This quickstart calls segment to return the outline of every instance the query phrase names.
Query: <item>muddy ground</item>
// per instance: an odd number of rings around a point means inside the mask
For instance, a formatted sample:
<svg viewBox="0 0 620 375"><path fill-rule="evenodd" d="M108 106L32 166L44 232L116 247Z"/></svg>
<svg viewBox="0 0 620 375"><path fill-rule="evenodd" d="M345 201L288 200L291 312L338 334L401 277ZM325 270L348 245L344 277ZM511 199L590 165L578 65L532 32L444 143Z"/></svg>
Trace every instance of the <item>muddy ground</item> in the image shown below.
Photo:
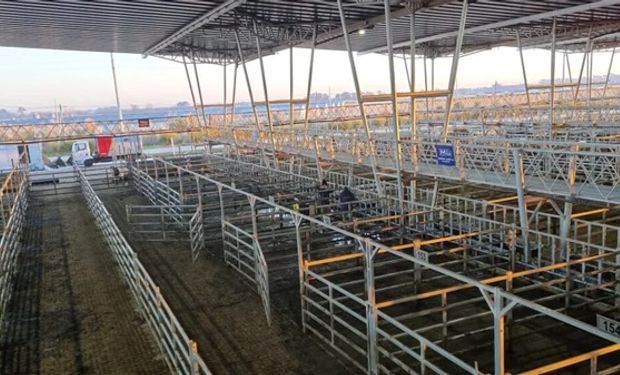
<svg viewBox="0 0 620 375"><path fill-rule="evenodd" d="M115 263L80 194L61 197L39 198L33 197L28 211L23 250L18 259L17 278L0 339L0 374L165 374L169 371L146 325L134 307L130 293L115 269Z"/></svg>
<svg viewBox="0 0 620 375"><path fill-rule="evenodd" d="M131 244L148 271L161 289L163 294L190 337L198 342L200 352L211 371L218 374L349 374L348 366L308 334L301 333L298 316L293 316L287 306L299 306L298 284L290 285L292 293L280 293L272 298L272 325L268 326L259 296L232 270L226 267L221 257L214 254L202 254L194 264L191 259L189 243L165 243L130 240ZM125 205L147 203L136 193L101 194L101 198L119 225L126 222ZM212 252L221 253L221 249L210 248Z"/></svg>

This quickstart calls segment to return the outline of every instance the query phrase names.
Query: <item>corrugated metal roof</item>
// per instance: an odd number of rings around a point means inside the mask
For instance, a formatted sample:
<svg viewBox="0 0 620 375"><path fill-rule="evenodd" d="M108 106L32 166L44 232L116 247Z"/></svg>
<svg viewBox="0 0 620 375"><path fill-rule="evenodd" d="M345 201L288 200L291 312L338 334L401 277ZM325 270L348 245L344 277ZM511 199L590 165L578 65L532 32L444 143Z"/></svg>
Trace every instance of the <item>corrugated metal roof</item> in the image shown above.
<svg viewBox="0 0 620 375"><path fill-rule="evenodd" d="M267 53L286 48L292 45L308 46L315 24L319 33L319 48L344 49L344 43L340 31L340 21L335 0L292 1L288 0L221 0L217 1L187 0L82 1L72 0L42 1L27 0L23 1L0 1L0 45L7 46L92 51L135 53L143 54L147 52L172 57L193 53L204 60L227 61L236 59L237 55L234 30L238 30L245 54L250 58L255 56L254 34L259 34L263 48ZM552 16L557 14L558 40L567 43L589 36L599 37L620 32L620 0L478 0L470 4L466 27L469 31L464 41L464 50L468 51L502 45L514 45L517 29L522 34L525 45L545 43L551 28ZM462 5L461 1L439 0L412 0L412 4L425 5L416 11L415 32L423 50L438 54L450 53L453 48ZM382 3L361 5L351 0L345 0L346 17L350 24L352 46L357 52L383 52L386 42ZM397 47L407 48L410 33L409 24L410 11L403 5L393 7L394 42ZM608 46L617 39L613 38L606 42L602 40L598 46ZM364 36L354 32L361 28L367 29Z"/></svg>

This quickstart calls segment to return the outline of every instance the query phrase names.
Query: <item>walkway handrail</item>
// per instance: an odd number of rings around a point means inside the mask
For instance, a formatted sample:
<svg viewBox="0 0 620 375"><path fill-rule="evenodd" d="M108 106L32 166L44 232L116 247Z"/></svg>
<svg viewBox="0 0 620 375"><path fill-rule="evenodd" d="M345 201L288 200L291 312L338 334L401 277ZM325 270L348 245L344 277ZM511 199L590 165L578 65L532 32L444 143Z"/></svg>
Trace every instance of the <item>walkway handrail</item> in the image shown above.
<svg viewBox="0 0 620 375"><path fill-rule="evenodd" d="M13 285L13 281L18 253L21 248L21 240L28 204L28 198L29 184L28 179L29 175L28 171L19 165L14 167L10 173L6 176L0 192L0 201L2 213L2 231L0 241L0 323L4 318L5 310L10 299ZM4 196L9 197L9 211L7 215L4 210Z"/></svg>
<svg viewBox="0 0 620 375"><path fill-rule="evenodd" d="M198 117L191 115L186 116L160 117L151 117L149 127L140 127L138 120L110 121L89 121L60 123L0 125L0 144L21 144L26 143L73 140L103 136L115 136L148 135L189 132L201 132L203 128ZM548 92L531 91L527 96L524 92L493 95L458 96L454 99L452 124L468 123L496 126L496 125L519 126L523 124L545 124L549 121L548 100ZM579 93L583 103L588 99L588 104L574 103L574 96L571 90L556 90L556 123L594 122L598 125L603 124L616 124L620 121L619 104L620 85L612 85L594 89L592 98L585 97L588 90ZM324 107L312 106L308 109L308 123L332 123L360 121L360 107L356 104ZM252 111L237 111L234 116L230 113L216 113L208 114L207 124L212 127L254 127L256 120ZM445 116L444 101L421 100L417 101L418 123L442 122ZM365 104L366 114L369 119L384 119L392 117L392 104L387 103L369 103ZM289 109L271 111L272 123L277 126L290 124ZM293 109L293 122L302 125L305 121L306 110L303 105ZM397 106L400 116L410 116L410 101L406 99ZM258 111L260 123L266 123L267 111ZM545 127L540 127L537 132L544 132ZM528 97L531 102L528 106Z"/></svg>
<svg viewBox="0 0 620 375"><path fill-rule="evenodd" d="M83 195L96 222L110 248L120 270L133 295L136 304L148 323L160 348L164 355L172 373L185 374L211 374L205 363L197 351L197 343L189 338L182 326L161 294L160 290L138 258L137 254L131 247L114 221L112 217L96 193L79 167L74 167L82 189Z"/></svg>

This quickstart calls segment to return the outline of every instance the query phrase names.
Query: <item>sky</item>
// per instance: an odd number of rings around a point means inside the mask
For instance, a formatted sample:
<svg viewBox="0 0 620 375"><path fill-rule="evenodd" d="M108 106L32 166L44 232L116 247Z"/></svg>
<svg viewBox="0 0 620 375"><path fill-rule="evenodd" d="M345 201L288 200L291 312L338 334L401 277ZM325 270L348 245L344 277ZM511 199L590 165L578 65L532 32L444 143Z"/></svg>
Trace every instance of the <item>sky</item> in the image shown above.
<svg viewBox="0 0 620 375"><path fill-rule="evenodd" d="M0 109L14 110L21 106L30 111L52 110L58 103L66 108L83 109L116 105L109 53L102 53L12 48L0 48L0 74L2 85L0 92ZM121 106L126 108L135 105L170 106L182 101L191 101L185 71L182 64L152 57L144 59L140 55L114 54ZM522 82L522 74L518 51L512 48L504 47L461 57L457 78L457 88L491 86L497 81L501 84L517 84ZM336 93L354 90L350 67L345 52L316 50L312 92ZM369 54L355 56L362 91L389 91L388 59L385 55ZM289 50L264 58L270 100L289 98ZM211 65L199 65L200 82L206 104L223 103L223 67ZM529 82L535 82L550 77L550 52L542 50L526 50L524 54ZM294 49L294 70L295 98L305 98L310 50ZM447 88L451 58L442 58L435 61L436 89ZM264 99L258 61L252 61L247 64L256 101ZM594 56L594 74L606 74L611 53L602 51ZM408 90L403 58L397 58L396 63L397 89L403 91ZM239 68L237 96L239 101L249 100L244 77ZM418 90L423 89L423 62L420 58L416 63ZM581 63L581 54L570 55L572 72L575 76ZM229 102L232 94L233 66L227 68ZM558 54L556 60L556 78L562 78L562 55ZM612 71L618 73L618 66L615 62Z"/></svg>

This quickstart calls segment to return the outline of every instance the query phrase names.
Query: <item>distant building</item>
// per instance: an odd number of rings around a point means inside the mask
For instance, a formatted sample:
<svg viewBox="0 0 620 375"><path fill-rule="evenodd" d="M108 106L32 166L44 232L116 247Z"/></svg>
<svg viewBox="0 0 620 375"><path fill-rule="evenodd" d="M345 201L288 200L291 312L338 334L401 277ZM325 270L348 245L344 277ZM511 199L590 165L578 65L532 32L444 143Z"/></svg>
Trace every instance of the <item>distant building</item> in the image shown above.
<svg viewBox="0 0 620 375"><path fill-rule="evenodd" d="M10 171L15 163L15 164L19 162L19 156L23 153L24 149L27 151L27 155L29 160L30 170L34 171L43 170L46 168L43 160L42 143L34 143L36 144L22 145L0 145L0 171L5 172Z"/></svg>

